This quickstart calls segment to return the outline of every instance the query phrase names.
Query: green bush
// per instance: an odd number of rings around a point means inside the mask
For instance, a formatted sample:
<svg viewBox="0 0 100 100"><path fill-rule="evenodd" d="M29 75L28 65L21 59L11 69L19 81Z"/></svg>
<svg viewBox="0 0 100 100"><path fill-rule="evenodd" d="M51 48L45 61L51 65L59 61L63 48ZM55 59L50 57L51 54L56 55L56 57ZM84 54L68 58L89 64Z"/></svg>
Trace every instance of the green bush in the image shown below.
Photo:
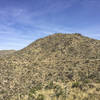
<svg viewBox="0 0 100 100"><path fill-rule="evenodd" d="M76 88L80 87L80 83L77 81L72 84L72 88Z"/></svg>

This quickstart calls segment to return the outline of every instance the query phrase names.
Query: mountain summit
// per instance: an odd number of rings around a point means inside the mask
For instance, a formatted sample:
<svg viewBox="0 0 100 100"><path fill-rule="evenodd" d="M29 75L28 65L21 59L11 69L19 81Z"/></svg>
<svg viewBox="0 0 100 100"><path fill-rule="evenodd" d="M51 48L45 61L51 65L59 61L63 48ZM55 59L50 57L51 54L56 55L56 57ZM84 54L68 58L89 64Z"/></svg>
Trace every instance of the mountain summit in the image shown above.
<svg viewBox="0 0 100 100"><path fill-rule="evenodd" d="M57 100L55 99L62 100L99 100L100 98L100 40L91 39L82 35L77 33L73 34L65 34L57 33L35 41L28 46L23 49L11 54L0 58L0 100Z"/></svg>

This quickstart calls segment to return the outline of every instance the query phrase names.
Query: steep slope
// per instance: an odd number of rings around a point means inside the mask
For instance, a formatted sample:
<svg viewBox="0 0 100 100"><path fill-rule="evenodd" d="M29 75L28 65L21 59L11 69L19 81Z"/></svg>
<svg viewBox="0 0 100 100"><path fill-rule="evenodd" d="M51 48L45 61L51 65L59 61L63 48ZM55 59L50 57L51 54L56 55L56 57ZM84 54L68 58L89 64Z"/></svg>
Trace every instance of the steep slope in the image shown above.
<svg viewBox="0 0 100 100"><path fill-rule="evenodd" d="M54 98L59 97L58 99L62 100L64 96L61 96L61 89L62 89L67 96L68 97L64 99L67 100L94 100L99 100L100 98L100 40L96 40L85 37L79 34L62 34L58 33L60 34L55 34L36 41L31 44L27 47L12 54L8 56L0 58L0 100L41 100L39 99L44 100L43 96L49 99L50 100L53 94ZM33 95L35 90L36 97ZM37 94L41 93L41 95L36 96L38 95ZM59 90L58 87L62 88Z"/></svg>

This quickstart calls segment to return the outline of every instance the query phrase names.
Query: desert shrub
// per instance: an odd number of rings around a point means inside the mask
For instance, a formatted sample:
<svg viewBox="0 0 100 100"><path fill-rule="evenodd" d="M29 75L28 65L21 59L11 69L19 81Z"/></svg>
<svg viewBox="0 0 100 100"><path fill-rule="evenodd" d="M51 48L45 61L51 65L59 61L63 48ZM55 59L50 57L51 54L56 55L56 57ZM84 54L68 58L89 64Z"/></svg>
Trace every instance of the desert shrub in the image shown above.
<svg viewBox="0 0 100 100"><path fill-rule="evenodd" d="M51 89L55 86L54 85L52 80L50 83L49 81L49 83L46 87L45 85L45 89Z"/></svg>
<svg viewBox="0 0 100 100"><path fill-rule="evenodd" d="M59 86L57 86L54 90L56 97L59 98L59 96L63 94L63 91L61 87Z"/></svg>
<svg viewBox="0 0 100 100"><path fill-rule="evenodd" d="M96 91L100 91L100 88L96 88Z"/></svg>
<svg viewBox="0 0 100 100"><path fill-rule="evenodd" d="M54 84L53 89L59 89L62 88L58 85L55 85Z"/></svg>
<svg viewBox="0 0 100 100"><path fill-rule="evenodd" d="M85 82L86 81L88 80L88 75L87 77L86 73L84 73L80 71L79 70L78 74L80 77L80 82L81 80L84 84Z"/></svg>
<svg viewBox="0 0 100 100"><path fill-rule="evenodd" d="M77 81L72 84L72 88L76 88L80 87L80 83Z"/></svg>
<svg viewBox="0 0 100 100"><path fill-rule="evenodd" d="M66 86L63 90L62 96L63 98L63 100L67 100L66 99L68 95L68 91Z"/></svg>
<svg viewBox="0 0 100 100"><path fill-rule="evenodd" d="M36 100L44 100L44 95L40 94L39 94Z"/></svg>
<svg viewBox="0 0 100 100"><path fill-rule="evenodd" d="M37 84L35 88L37 90L41 90L43 86L42 86L41 82L40 84Z"/></svg>
<svg viewBox="0 0 100 100"><path fill-rule="evenodd" d="M36 88L31 88L29 92L31 94L35 94L36 90Z"/></svg>
<svg viewBox="0 0 100 100"><path fill-rule="evenodd" d="M82 82L85 83L89 83L90 82L89 79L86 79Z"/></svg>
<svg viewBox="0 0 100 100"><path fill-rule="evenodd" d="M28 100L34 100L34 98L35 98L33 94L37 93L36 92L36 89L34 87L30 89L28 96Z"/></svg>
<svg viewBox="0 0 100 100"><path fill-rule="evenodd" d="M71 81L73 78L73 73L72 72L68 74L67 76Z"/></svg>
<svg viewBox="0 0 100 100"><path fill-rule="evenodd" d="M88 97L85 97L81 100L89 100Z"/></svg>
<svg viewBox="0 0 100 100"><path fill-rule="evenodd" d="M89 60L85 60L85 63L89 63Z"/></svg>
<svg viewBox="0 0 100 100"><path fill-rule="evenodd" d="M28 100L34 100L35 98L32 93L29 93L28 98Z"/></svg>
<svg viewBox="0 0 100 100"><path fill-rule="evenodd" d="M35 91L37 91L42 89L42 85L41 84L37 84L35 87L31 88L29 92L29 96L31 96L37 92Z"/></svg>
<svg viewBox="0 0 100 100"><path fill-rule="evenodd" d="M83 36L79 33L73 33L78 36Z"/></svg>
<svg viewBox="0 0 100 100"><path fill-rule="evenodd" d="M58 100L61 95L62 99L62 100L66 100L66 99L68 95L68 93L67 88L65 88L58 87L54 90L55 94L56 98L57 97Z"/></svg>
<svg viewBox="0 0 100 100"><path fill-rule="evenodd" d="M88 84L89 88L93 88L96 87L92 84Z"/></svg>
<svg viewBox="0 0 100 100"><path fill-rule="evenodd" d="M96 77L96 73L93 73L89 75L88 78L93 79Z"/></svg>

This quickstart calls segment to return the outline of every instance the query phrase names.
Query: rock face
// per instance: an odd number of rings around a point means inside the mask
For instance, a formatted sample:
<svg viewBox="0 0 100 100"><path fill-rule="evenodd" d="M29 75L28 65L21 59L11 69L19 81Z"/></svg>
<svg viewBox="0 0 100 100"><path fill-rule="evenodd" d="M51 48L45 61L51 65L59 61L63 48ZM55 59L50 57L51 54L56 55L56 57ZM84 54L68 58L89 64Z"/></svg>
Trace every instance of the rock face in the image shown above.
<svg viewBox="0 0 100 100"><path fill-rule="evenodd" d="M37 40L25 48L7 56L3 57L0 58L0 100L42 100L48 97L49 99L51 98L48 93L50 92L52 94L57 94L54 98L61 100L62 100L62 98L65 100L76 100L74 99L81 100L100 100L100 40L91 39L87 37L85 37L80 34L63 34L59 33L57 34L51 35L41 39ZM57 86L61 87L61 88L63 92L58 92L57 90ZM67 91L67 97L64 99L64 95L63 94ZM35 96L34 97L34 88L36 93L35 94L40 94ZM47 92L46 88L47 88L49 92ZM57 93L59 94L58 96ZM66 89L67 86L67 90Z"/></svg>

